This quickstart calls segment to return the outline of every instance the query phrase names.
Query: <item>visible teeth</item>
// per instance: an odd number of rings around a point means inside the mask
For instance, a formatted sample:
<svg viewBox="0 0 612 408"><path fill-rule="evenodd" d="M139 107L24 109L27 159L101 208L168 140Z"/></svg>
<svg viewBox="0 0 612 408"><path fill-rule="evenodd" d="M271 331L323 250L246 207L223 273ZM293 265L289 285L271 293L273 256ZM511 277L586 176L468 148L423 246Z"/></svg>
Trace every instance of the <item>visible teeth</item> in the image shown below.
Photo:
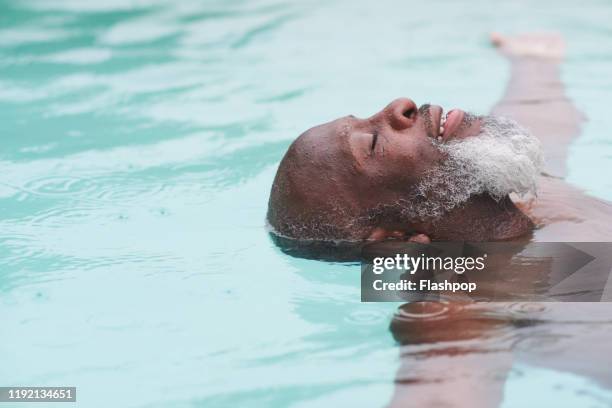
<svg viewBox="0 0 612 408"><path fill-rule="evenodd" d="M442 137L440 136L438 136L437 141L440 142L442 141Z"/></svg>
<svg viewBox="0 0 612 408"><path fill-rule="evenodd" d="M444 131L444 127L442 126L440 126L439 130L439 134L442 134Z"/></svg>

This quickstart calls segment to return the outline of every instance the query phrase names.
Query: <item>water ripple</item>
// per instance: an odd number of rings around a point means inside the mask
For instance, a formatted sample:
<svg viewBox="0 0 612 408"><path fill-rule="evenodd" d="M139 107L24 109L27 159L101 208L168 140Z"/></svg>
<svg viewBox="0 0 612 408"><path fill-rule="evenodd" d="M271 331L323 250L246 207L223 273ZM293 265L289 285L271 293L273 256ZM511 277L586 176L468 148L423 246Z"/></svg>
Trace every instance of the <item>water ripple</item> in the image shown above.
<svg viewBox="0 0 612 408"><path fill-rule="evenodd" d="M379 310L369 309L365 310L357 310L350 313L346 316L344 320L349 323L357 325L370 325L376 323L384 322L388 321L389 316L385 311Z"/></svg>
<svg viewBox="0 0 612 408"><path fill-rule="evenodd" d="M154 178L138 179L132 176L111 176L84 177L72 176L45 176L27 181L22 187L11 186L21 192L20 199L22 201L30 197L39 196L54 198L73 198L83 202L96 203L113 203L128 204L134 202L146 202L160 197L169 184Z"/></svg>
<svg viewBox="0 0 612 408"><path fill-rule="evenodd" d="M56 196L67 196L82 195L92 193L96 188L96 182L91 179L74 176L66 176L57 175L53 176L45 176L31 180L25 183L21 189L23 191L33 195Z"/></svg>

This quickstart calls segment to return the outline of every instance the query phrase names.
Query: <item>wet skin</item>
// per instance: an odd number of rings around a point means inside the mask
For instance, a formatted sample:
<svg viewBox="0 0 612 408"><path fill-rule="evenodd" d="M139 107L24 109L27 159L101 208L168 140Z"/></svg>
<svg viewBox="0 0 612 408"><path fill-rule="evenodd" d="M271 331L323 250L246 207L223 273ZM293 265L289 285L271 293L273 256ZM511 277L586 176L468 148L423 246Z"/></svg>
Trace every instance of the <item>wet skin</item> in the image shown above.
<svg viewBox="0 0 612 408"><path fill-rule="evenodd" d="M456 302L450 304L451 312L439 319L394 319L390 326L394 338L410 350L408 345L423 342L448 346L439 346L426 358L404 357L397 375L395 390L388 407L426 406L436 404L454 406L497 407L503 399L503 381L491 382L486 373L496 372L501 376L508 372L517 358L524 359L533 364L579 374L595 380L607 388L612 388L612 378L601 357L610 353L609 343L597 337L601 332L591 335L587 329L583 332L557 328L569 342L561 353L531 353L527 350L517 351L510 347L500 350L489 350L485 343L474 343L474 349L457 350L453 345L456 340L492 338L516 322L508 318L504 304L463 304ZM542 142L546 159L545 170L539 181L540 188L537 200L526 203L517 202L522 211L532 219L536 226L531 240L547 242L612 241L612 207L609 203L587 195L577 188L564 181L568 143L579 134L582 115L567 97L559 73L559 67L563 54L564 42L559 35L526 34L513 37L494 36L493 42L510 61L512 74L505 95L492 109L493 114L511 117L531 129ZM583 315L609 315L610 306L606 303L567 303L538 304L543 312L570 321L580 321ZM422 315L435 314L441 305L432 302L423 302L419 304L405 304L402 308L417 308ZM524 316L536 323L541 316L537 311ZM605 284L604 293L612 294L612 281ZM414 379L416 372L419 383L406 382L404 378ZM453 369L458 368L462 375L453 375ZM542 326L539 330L545 332L552 329ZM534 274L527 274L526 279L532 279ZM547 55L538 55L543 49ZM608 274L605 270L604 282Z"/></svg>
<svg viewBox="0 0 612 408"><path fill-rule="evenodd" d="M517 209L509 198L497 202L486 194L474 196L463 205L449 212L441 219L435 221L388 216L370 217L371 210L386 205L391 206L403 200L408 204L414 199L413 190L429 172L445 160L445 156L435 144L476 136L481 132L481 119L455 108L445 115L440 106L426 104L419 107L410 98L398 98L371 117L364 119L348 116L313 128L305 132L292 144L280 165L270 196L268 219L272 226L282 234L296 239L307 238L360 240L382 240L390 237L407 239L424 235L431 239L444 240L469 239L476 240L509 239L523 235L532 229L532 222ZM309 225L318 223L330 227L319 236L301 236L290 228L296 222ZM345 220L368 219L368 222L351 223L349 229L342 224Z"/></svg>
<svg viewBox="0 0 612 408"><path fill-rule="evenodd" d="M493 114L511 117L532 130L542 142L547 159L545 173L541 175L539 196L535 202L515 202L508 197L498 203L485 195L471 198L465 205L450 212L438 224L394 219L378 219L367 225L355 224L348 230L333 227L336 206L343 206L342 217L357 217L378 202L394 202L405 197L406 189L417 184L424 174L444 159L431 142L438 134L441 107L424 105L420 109L408 98L398 99L370 118L360 119L349 116L309 130L292 145L283 161L272 190L268 219L280 232L292 219L317 220L318 213L333 212L329 228L321 232L364 240L404 239L425 242L432 240L492 240L514 238L534 232L529 238L538 241L610 241L612 237L612 212L610 204L586 195L563 180L568 142L579 133L581 115L565 95L559 72L562 53L558 53L559 45L546 38L520 36L516 38L494 38L494 42L511 63L512 75L505 96L493 109ZM505 314L492 315L496 308L485 305L484 312L474 304L450 303L450 313L441 319L394 320L390 327L394 337L410 351L409 344L436 343L426 358L403 357L389 407L428 406L434 403L478 407L498 406L503 397L503 381L492 383L486 373L496 372L502 377L509 370L515 357L513 349L492 352L486 349L486 343L473 342L474 349L456 350L453 345L455 341L491 337L512 323ZM565 354L577 357L569 360L553 356L541 364L585 375L611 387L610 376L599 371L601 357L610 354L603 341L589 341L587 332L584 348L578 340L574 350L568 349ZM481 128L478 119L467 123L465 116L457 122L465 126L447 125L444 139L476 136ZM565 303L547 306L569 320L590 305ZM432 302L405 305L424 315L435 314L441 305ZM595 304L592 310L600 312L607 305ZM612 293L612 281L604 290ZM461 375L457 375L450 369L458 367ZM537 55L544 48L548 55ZM528 360L535 362L533 355L528 355Z"/></svg>

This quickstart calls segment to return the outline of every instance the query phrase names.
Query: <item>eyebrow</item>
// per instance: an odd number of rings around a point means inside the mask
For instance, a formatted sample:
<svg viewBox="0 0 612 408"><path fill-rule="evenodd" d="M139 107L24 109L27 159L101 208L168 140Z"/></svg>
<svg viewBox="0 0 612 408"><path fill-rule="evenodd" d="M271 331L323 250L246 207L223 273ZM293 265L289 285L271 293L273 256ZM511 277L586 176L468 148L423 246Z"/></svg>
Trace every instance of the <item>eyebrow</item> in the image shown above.
<svg viewBox="0 0 612 408"><path fill-rule="evenodd" d="M352 123L345 117L340 119L336 129L336 131L339 135L344 136L349 136L351 132L353 129Z"/></svg>

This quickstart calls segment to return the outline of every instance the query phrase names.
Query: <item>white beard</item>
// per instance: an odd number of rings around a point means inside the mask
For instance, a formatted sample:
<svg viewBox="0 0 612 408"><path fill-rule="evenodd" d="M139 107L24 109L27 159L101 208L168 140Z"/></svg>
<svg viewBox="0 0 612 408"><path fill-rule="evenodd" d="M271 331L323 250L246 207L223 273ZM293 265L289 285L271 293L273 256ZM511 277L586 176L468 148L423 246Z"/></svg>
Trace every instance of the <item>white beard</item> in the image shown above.
<svg viewBox="0 0 612 408"><path fill-rule="evenodd" d="M434 142L438 148L448 156L445 162L426 175L416 189L415 205L410 208L411 215L420 219L437 218L466 201L473 195L487 193L497 201L513 192L520 196L535 195L537 191L537 181L543 162L540 141L513 120L496 117L484 117L481 132L478 136L443 143Z"/></svg>

